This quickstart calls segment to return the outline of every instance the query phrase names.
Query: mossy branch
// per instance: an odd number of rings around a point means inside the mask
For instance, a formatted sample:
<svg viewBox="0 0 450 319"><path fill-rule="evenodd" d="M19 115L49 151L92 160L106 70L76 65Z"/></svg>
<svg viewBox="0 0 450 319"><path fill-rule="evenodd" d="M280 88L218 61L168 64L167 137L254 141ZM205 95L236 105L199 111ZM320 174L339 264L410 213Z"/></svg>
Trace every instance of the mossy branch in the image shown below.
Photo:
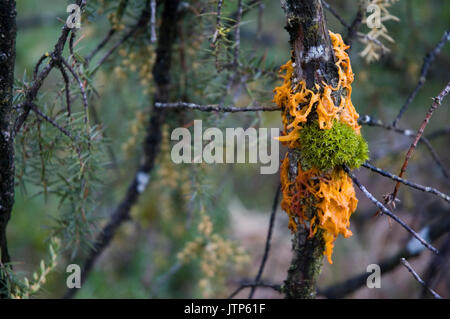
<svg viewBox="0 0 450 319"><path fill-rule="evenodd" d="M336 86L339 81L339 77L335 63L335 59L322 7L320 0L309 0L301 1L287 0L282 3L287 19L286 29L289 33L292 53L296 62L293 76L299 81L304 80L307 88L312 89L318 84L325 83ZM309 239L309 231L303 227L299 227L293 238L293 256L286 280L282 290L287 298L298 298L305 299L316 298L316 286L321 270L323 262L324 243L322 232L318 231L313 237ZM292 181L297 177L298 162L302 159L290 149L289 154L290 163L289 176Z"/></svg>

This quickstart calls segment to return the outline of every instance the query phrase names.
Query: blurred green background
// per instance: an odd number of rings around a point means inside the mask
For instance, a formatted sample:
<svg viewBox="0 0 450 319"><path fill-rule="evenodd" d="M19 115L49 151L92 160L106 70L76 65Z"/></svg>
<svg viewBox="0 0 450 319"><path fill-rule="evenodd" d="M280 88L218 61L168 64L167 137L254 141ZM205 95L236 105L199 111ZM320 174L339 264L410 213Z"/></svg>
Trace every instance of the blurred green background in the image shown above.
<svg viewBox="0 0 450 319"><path fill-rule="evenodd" d="M77 296L81 298L158 298L225 297L236 288L238 280L255 277L262 255L270 211L279 175L259 175L259 165L221 165L210 167L168 164L168 151L164 148L150 186L132 212L133 219L122 226L110 247L100 259L90 277ZM359 55L364 46L355 39L350 53L355 79L353 86L353 103L360 114L370 114L389 124L393 119L418 81L423 58L436 44L450 25L450 0L400 0L390 8L390 12L399 18L400 22L390 21L386 25L395 43L385 43L392 51L377 62L367 64ZM139 161L139 144L143 137L143 125L137 114L147 118L151 94L145 91L142 80L129 64L137 63L138 71L146 56L133 62L129 55L134 45L127 45L128 52L116 55L93 78L99 94L91 96L90 103L95 106L109 147L114 153L120 168L99 170L104 186L96 213L97 225L103 225L113 208L121 199ZM358 193L360 202L351 227L354 235L348 239L338 238L333 256L334 265L325 264L319 287L324 287L365 271L366 266L392 254L405 244L408 235L396 225L389 224L385 217L373 217L375 210L362 194ZM18 188L16 194L16 202L8 230L10 250L17 272L28 276L38 268L40 260L47 258L48 239L54 216L59 214L56 199L33 196L33 185L26 194ZM16 77L30 76L36 62L42 54L52 50L66 16L65 9L69 2L53 0L19 0L17 4L18 24ZM240 270L226 264L211 292L205 293L202 283L201 260L195 260L177 268L177 255L188 242L196 238L201 206L211 216L215 232L235 243L247 252L248 260ZM242 56L265 56L268 69L275 70L289 59L288 35L284 29L285 18L279 2L265 0L261 28L258 32L258 7L244 17L241 32ZM450 60L450 44L446 44L430 69L426 83L402 119L400 126L414 130L418 128L431 104L431 98L437 95L449 80ZM371 157L378 166L397 173L410 142L410 138L376 128L363 127L362 131L369 144ZM290 261L290 240L285 213L280 210L277 216L271 255L263 277L269 281L278 283L284 280ZM348 297L361 298L413 298L418 296L419 287L406 270L400 268L382 278L382 289L363 288ZM429 209L436 199L403 187L398 214L418 229L433 215L448 212L448 207ZM84 21L78 33L77 53L83 56L90 52L109 30L107 14L113 11L114 5L106 6L106 10ZM408 170L408 177L448 192L450 184L433 165L430 156L423 146L419 146ZM70 262L68 251L59 256L59 265L36 298L60 298L65 292L66 264L82 263L83 251ZM233 127L252 125L255 115L236 114L215 118L196 113L193 118L204 118L210 126ZM356 173L378 199L395 184L361 170ZM329 4L350 24L358 8L356 0L328 0ZM449 126L450 115L447 100L434 114L426 133ZM270 105L274 81L249 83L260 104ZM450 166L449 136L445 135L431 141L445 165ZM42 99L55 99L62 84L59 73L53 72L46 81L42 91L54 91ZM261 127L281 127L279 114L261 114ZM419 273L425 270L431 255L426 252L412 263ZM327 11L329 30L346 34L346 29ZM448 271L436 289L444 296L449 297L449 278ZM233 98L227 97L227 102L244 105L251 101L245 93ZM184 179L187 184L189 198L169 182ZM279 298L278 293L259 288L255 297ZM214 59L208 56L203 60L189 60L193 64L214 65ZM133 24L132 7L124 21L127 26ZM199 51L208 48L208 40L199 36L202 42ZM211 86L190 96L195 97L215 88ZM235 8L234 2L224 9L231 13ZM213 30L207 24L203 32L212 34ZM197 102L214 102L214 97ZM165 279L170 269L176 271ZM362 25L361 33L369 30ZM209 1L213 10L215 1ZM147 63L152 61L149 53ZM124 64L125 58L132 61ZM96 5L102 7L101 0Z"/></svg>

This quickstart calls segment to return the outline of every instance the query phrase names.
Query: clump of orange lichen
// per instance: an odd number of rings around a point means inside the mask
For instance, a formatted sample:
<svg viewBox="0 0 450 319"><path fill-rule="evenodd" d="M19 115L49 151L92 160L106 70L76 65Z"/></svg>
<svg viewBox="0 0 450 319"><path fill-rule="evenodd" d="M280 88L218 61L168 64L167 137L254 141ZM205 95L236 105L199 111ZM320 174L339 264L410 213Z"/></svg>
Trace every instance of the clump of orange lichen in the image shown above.
<svg viewBox="0 0 450 319"><path fill-rule="evenodd" d="M300 160L297 164L297 175L294 179L289 177L290 164L289 159L287 155L281 166L281 181L283 194L282 207L289 216L289 227L292 231L296 231L299 224L305 225L308 221L310 232L310 236L314 236L320 228L325 244L324 252L330 263L335 240L340 233L347 238L353 234L348 228L350 215L356 210L357 200L351 180L341 167L335 167L330 170L322 171L316 167L303 167ZM352 84L354 77L348 55L345 51L348 47L344 43L340 35L330 32L339 77L337 87L332 86L326 83L316 84L314 88L308 89L304 80L298 82L294 75L294 65L292 59L281 67L283 81L282 85L274 89L274 102L282 108L282 114L284 129L284 135L278 139L285 145L292 149L300 149L299 138L306 123L317 121L321 130L331 129L336 122L344 123L351 127L356 134L360 135L360 127L357 122L359 116L354 107L351 100ZM339 103L335 102L339 95Z"/></svg>

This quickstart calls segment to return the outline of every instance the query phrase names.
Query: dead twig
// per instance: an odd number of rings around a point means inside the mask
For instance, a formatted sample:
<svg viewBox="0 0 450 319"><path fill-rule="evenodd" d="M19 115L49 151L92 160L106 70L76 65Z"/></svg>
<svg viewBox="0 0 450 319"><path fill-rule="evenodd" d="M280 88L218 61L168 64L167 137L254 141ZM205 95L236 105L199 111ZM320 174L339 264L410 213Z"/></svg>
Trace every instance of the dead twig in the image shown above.
<svg viewBox="0 0 450 319"><path fill-rule="evenodd" d="M401 258L401 262L408 270L419 283L430 292L435 299L442 299L442 297L427 285L421 278L417 273L411 266L405 258Z"/></svg>

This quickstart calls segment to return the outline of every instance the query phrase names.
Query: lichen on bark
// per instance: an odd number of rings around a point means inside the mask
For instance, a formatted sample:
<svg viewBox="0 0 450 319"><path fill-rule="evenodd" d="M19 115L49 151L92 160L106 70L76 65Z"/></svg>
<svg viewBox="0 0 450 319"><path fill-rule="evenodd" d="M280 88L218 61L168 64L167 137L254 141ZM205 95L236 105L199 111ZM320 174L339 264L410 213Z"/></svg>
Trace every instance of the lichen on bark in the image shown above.
<svg viewBox="0 0 450 319"><path fill-rule="evenodd" d="M320 116L319 111L315 111L325 93L328 93L328 100L335 106L341 104L342 90L337 90L331 93L331 87L338 88L340 84L340 75L320 0L305 0L301 1L288 0L281 2L287 18L286 29L290 36L290 42L292 55L290 65L286 64L287 73L285 80L285 87L281 87L278 92L278 104L285 104L283 91L291 92L295 88L301 91L297 95L300 104L290 112L286 112L287 108L284 108L284 122L287 136L284 141L290 143L288 152L282 172L282 185L285 181L283 196L288 195L290 187L295 185L295 181L302 174L300 150L296 145L297 134L295 126L301 122L308 121L317 121ZM316 286L322 267L324 254L326 250L330 261L330 252L329 237L325 248L324 230L316 227L313 232L314 219L317 214L314 195L310 194L310 198L303 196L300 201L296 199L301 208L300 218L303 227L297 227L297 222L290 217L290 228L294 231L293 246L293 256L283 288L286 298L300 298L304 299L315 298L316 294ZM325 124L320 121L321 129L329 129L329 123ZM297 106L298 101L293 99Z"/></svg>

